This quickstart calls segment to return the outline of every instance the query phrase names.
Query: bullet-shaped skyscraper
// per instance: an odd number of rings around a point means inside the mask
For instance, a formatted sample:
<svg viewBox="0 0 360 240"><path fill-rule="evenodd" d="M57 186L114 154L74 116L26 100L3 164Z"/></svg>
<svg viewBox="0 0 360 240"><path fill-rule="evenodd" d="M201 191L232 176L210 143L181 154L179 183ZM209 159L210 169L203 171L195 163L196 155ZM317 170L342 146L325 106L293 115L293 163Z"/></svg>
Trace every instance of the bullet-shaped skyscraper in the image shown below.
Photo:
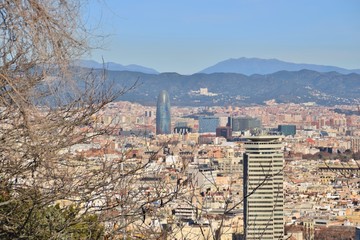
<svg viewBox="0 0 360 240"><path fill-rule="evenodd" d="M158 98L157 102L156 121L156 134L170 134L171 132L171 122L170 103L169 96L167 92L168 91L162 90L159 95Z"/></svg>

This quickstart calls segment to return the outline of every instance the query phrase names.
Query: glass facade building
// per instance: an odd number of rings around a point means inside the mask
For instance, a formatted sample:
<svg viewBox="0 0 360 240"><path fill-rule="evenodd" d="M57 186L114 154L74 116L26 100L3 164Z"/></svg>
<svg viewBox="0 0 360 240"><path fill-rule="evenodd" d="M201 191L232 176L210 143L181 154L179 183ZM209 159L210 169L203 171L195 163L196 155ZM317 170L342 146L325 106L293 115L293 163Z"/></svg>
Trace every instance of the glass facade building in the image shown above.
<svg viewBox="0 0 360 240"><path fill-rule="evenodd" d="M162 90L159 95L157 100L156 121L156 134L170 134L171 132L171 120L170 103L169 96L167 92L168 91Z"/></svg>
<svg viewBox="0 0 360 240"><path fill-rule="evenodd" d="M279 132L284 135L287 136L291 135L294 136L296 135L296 126L294 125L278 125L278 132Z"/></svg>
<svg viewBox="0 0 360 240"><path fill-rule="evenodd" d="M234 131L242 131L251 130L257 128L261 128L262 124L261 125L261 120L257 118L247 117L240 117L236 118L232 118L231 124L233 132Z"/></svg>
<svg viewBox="0 0 360 240"><path fill-rule="evenodd" d="M199 119L199 133L207 133L216 132L216 128L219 127L219 117L209 116L200 116Z"/></svg>

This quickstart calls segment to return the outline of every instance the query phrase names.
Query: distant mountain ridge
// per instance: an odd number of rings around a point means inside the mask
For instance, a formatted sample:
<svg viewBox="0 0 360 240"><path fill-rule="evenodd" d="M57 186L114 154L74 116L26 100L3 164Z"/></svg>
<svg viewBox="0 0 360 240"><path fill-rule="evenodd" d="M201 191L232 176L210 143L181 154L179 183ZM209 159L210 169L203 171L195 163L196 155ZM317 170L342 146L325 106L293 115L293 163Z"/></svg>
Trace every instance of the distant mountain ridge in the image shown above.
<svg viewBox="0 0 360 240"><path fill-rule="evenodd" d="M355 69L351 70L333 66L329 66L313 64L307 64L295 63L287 62L276 59L245 58L245 57L235 59L230 59L222 61L199 72L200 73L205 73L209 74L214 73L237 73L244 74L249 76L253 74L271 74L280 71L299 71L305 69L320 72L330 72L334 71L343 74L356 73L360 74L360 69Z"/></svg>
<svg viewBox="0 0 360 240"><path fill-rule="evenodd" d="M359 104L360 98L360 74L353 73L349 74L342 74L335 72L329 72L323 73L310 70L302 70L298 71L281 71L271 74L254 74L250 76L234 73L217 73L207 74L201 73L190 75L183 75L175 73L147 74L138 72L120 71L108 71L106 75L109 81L115 89L125 86L130 86L136 82L139 85L119 98L118 100L137 102L146 105L155 105L157 96L161 90L167 90L169 94L172 105L183 106L236 106L256 104L264 104L265 101L274 100L278 103L307 103L311 102L322 105ZM200 94L200 88L207 88L209 93L214 93L208 95L204 94Z"/></svg>
<svg viewBox="0 0 360 240"><path fill-rule="evenodd" d="M111 71L127 71L140 72L150 74L159 74L159 72L154 69L134 64L126 65L124 65L112 62L99 63L93 60L78 60L74 62L74 65L86 68L95 69L102 69L104 68Z"/></svg>
<svg viewBox="0 0 360 240"><path fill-rule="evenodd" d="M222 61L212 66L206 68L197 73L204 73L208 74L215 73L234 73L243 74L249 76L255 74L262 74L260 75L270 74L281 71L299 71L305 69L320 72L337 72L343 74L355 73L360 74L360 69L347 69L334 66L319 65L315 64L295 63L283 61L276 59L270 59L250 58L243 57L235 59L233 58ZM157 70L136 64L124 65L118 63L110 62L100 63L93 60L76 60L74 65L86 68L95 69L102 69L104 68L111 71L128 71L145 73L150 74L160 74Z"/></svg>

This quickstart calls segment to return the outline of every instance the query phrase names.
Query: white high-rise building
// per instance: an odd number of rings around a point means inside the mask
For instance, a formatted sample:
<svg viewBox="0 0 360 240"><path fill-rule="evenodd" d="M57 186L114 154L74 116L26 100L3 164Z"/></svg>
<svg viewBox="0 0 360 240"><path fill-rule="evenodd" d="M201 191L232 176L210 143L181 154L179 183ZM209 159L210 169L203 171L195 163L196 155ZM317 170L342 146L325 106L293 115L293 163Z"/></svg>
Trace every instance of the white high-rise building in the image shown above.
<svg viewBox="0 0 360 240"><path fill-rule="evenodd" d="M248 138L249 142L245 142L244 165L244 228L245 239L250 240L254 239L259 240L271 240L284 238L284 219L283 206L284 202L283 191L283 172L284 160L282 147L282 143L279 136L258 136Z"/></svg>

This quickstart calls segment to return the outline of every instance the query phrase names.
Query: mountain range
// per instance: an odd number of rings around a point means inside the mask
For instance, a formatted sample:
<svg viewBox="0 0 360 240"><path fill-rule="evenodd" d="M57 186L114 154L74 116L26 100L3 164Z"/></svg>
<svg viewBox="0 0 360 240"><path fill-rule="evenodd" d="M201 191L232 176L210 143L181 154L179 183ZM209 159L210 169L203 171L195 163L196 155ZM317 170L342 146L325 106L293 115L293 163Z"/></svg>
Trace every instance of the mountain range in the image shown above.
<svg viewBox="0 0 360 240"><path fill-rule="evenodd" d="M296 64L273 59L241 58L226 60L192 75L183 75L176 73L160 73L153 69L137 65L131 65L125 66L111 62L102 64L92 61L79 60L76 65L97 71L107 70L107 79L112 89L120 89L131 86L136 82L137 86L132 90L119 97L118 100L137 102L146 105L155 105L157 96L161 90L168 90L172 105L185 106L212 106L264 104L264 102L271 100L280 103L306 103L311 102L321 105L360 104L360 70L350 70L337 67L308 64ZM208 94L200 94L200 88L208 88Z"/></svg>
<svg viewBox="0 0 360 240"><path fill-rule="evenodd" d="M175 73L147 74L145 73L125 71L107 71L108 82L112 84L112 89L128 87L137 82L137 87L121 96L118 100L122 100L140 103L146 105L155 105L157 96L161 90L168 90L172 105L185 106L226 106L231 105L235 106L257 104L264 104L265 101L274 100L279 103L305 103L312 102L321 105L356 104L360 103L360 74L353 73L349 74L343 74L335 72L329 72L323 73L310 70L302 70L298 71L280 71L275 73L262 75L260 74L254 74L250 76L236 73L210 73L212 74L199 73L191 75L182 75ZM200 88L207 88L209 94L200 94Z"/></svg>
<svg viewBox="0 0 360 240"><path fill-rule="evenodd" d="M269 74L284 70L287 71L297 71L305 69L320 72L330 72L334 71L343 74L356 73L360 74L360 69L347 69L334 66L319 65L313 64L303 64L287 62L275 59L247 58L243 57L236 59L230 59L217 63L198 72L199 73L237 73L247 75L249 76L253 74ZM92 60L78 60L74 64L83 67L93 69L105 69L113 71L131 71L152 74L159 74L159 72L154 69L134 64L128 65L122 65L117 63L111 62L99 63Z"/></svg>
<svg viewBox="0 0 360 240"><path fill-rule="evenodd" d="M123 65L118 63L111 62L99 63L93 60L78 60L74 62L74 65L79 66L84 68L95 69L105 69L113 71L130 71L146 73L151 74L158 74L159 72L151 68L146 67L134 64L127 65Z"/></svg>
<svg viewBox="0 0 360 240"><path fill-rule="evenodd" d="M311 70L319 72L331 72L333 71L344 74L355 73L360 73L360 69L355 69L351 70L333 66L329 66L312 64L303 64L287 62L275 59L247 58L244 57L236 59L230 59L220 62L199 72L202 73L238 73L247 75L258 74L269 74L284 70L289 71L298 71L304 69Z"/></svg>

